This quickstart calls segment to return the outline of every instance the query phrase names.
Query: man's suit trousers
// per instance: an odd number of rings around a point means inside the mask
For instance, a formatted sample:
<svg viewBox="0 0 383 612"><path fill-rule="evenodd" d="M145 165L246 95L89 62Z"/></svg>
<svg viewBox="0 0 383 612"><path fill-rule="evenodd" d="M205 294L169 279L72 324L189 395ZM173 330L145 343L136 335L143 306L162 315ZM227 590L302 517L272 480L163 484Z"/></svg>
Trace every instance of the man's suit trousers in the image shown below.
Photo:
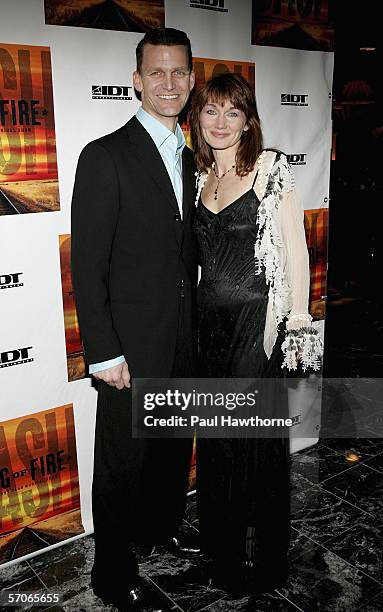
<svg viewBox="0 0 383 612"><path fill-rule="evenodd" d="M118 390L100 382L97 409L92 499L95 542L95 561L91 582L108 580L119 581L126 585L128 580L134 584L138 576L138 568L132 550L132 543L154 544L164 542L177 533L185 508L189 469L192 450L192 439L137 439L131 437L131 389ZM172 377L191 377L193 372L192 365L192 345L189 321L184 321L183 301L180 297L180 312ZM120 554L127 560L123 568L117 563L117 558Z"/></svg>

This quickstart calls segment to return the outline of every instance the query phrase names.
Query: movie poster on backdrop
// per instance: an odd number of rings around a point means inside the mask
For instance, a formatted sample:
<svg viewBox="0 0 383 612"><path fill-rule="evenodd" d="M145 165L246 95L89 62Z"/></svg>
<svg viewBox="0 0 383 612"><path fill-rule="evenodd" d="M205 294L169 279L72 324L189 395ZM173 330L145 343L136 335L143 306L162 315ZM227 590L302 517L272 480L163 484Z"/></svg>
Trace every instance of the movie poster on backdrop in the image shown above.
<svg viewBox="0 0 383 612"><path fill-rule="evenodd" d="M252 44L272 46L315 51L332 51L334 47L334 29L333 0L312 0L308 1L292 0L253 0L252 7Z"/></svg>
<svg viewBox="0 0 383 612"><path fill-rule="evenodd" d="M71 268L71 236L67 234L59 236L60 261L62 293L64 317L65 335L66 345L68 382L80 379L85 377L85 369L84 354L77 315L72 285Z"/></svg>
<svg viewBox="0 0 383 612"><path fill-rule="evenodd" d="M151 29L165 26L165 17L164 0L44 0L45 12L45 23L51 25L78 27L145 33Z"/></svg>
<svg viewBox="0 0 383 612"><path fill-rule="evenodd" d="M0 564L35 552L84 532L81 516L75 429L74 423L73 404L68 404L0 423Z"/></svg>
<svg viewBox="0 0 383 612"><path fill-rule="evenodd" d="M46 47L14 44L0 44L0 215L11 215L28 213L60 211L56 149L50 48Z"/></svg>
<svg viewBox="0 0 383 612"><path fill-rule="evenodd" d="M314 321L325 320L325 315L327 284L327 263L328 241L328 208L305 210L304 215L304 220L307 244L309 254L310 270L310 290L309 309Z"/></svg>

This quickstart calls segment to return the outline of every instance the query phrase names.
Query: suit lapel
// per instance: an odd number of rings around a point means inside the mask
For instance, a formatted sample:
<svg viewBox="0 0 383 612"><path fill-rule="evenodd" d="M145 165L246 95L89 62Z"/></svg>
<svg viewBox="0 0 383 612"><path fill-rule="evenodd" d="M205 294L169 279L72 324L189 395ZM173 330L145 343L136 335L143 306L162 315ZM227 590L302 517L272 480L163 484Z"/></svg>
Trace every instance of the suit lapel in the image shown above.
<svg viewBox="0 0 383 612"><path fill-rule="evenodd" d="M134 116L127 124L127 128L130 140L134 146L136 155L141 161L145 169L157 185L161 192L165 197L163 199L171 206L175 213L179 212L177 201L174 192L172 184L167 171L160 154L154 142L146 130Z"/></svg>

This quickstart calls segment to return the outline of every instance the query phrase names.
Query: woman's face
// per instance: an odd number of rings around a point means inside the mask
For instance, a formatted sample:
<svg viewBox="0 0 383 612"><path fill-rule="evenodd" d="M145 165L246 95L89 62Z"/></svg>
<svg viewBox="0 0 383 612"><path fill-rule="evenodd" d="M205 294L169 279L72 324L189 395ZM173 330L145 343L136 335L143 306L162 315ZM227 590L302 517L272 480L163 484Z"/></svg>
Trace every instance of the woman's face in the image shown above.
<svg viewBox="0 0 383 612"><path fill-rule="evenodd" d="M246 118L244 112L238 109L234 108L230 100L226 100L223 104L210 101L204 106L200 114L200 124L203 136L207 143L214 149L220 149L222 150L233 147L238 146L243 131L247 131Z"/></svg>

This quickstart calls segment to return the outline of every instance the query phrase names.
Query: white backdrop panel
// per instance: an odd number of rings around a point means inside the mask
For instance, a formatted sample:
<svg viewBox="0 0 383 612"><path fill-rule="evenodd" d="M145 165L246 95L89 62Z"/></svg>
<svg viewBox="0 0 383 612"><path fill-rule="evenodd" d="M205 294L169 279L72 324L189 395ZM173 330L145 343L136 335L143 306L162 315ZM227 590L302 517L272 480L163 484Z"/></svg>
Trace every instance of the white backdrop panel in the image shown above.
<svg viewBox="0 0 383 612"><path fill-rule="evenodd" d="M198 4L198 2L194 3L189 0L165 0L165 18L166 26L178 28L185 30L191 40L194 57L206 57L228 59L247 60L251 47L251 26L252 4L251 0L225 0L221 2L210 0L210 5L223 5L227 12L197 8L192 8L190 4Z"/></svg>
<svg viewBox="0 0 383 612"><path fill-rule="evenodd" d="M333 53L299 51L290 49L254 46L257 102L265 137L265 146L278 147L288 154L305 154L306 165L294 165L294 171L301 203L305 209L319 208L325 205L328 200L331 138L331 102L333 59ZM308 106L281 105L281 94L303 95Z"/></svg>

